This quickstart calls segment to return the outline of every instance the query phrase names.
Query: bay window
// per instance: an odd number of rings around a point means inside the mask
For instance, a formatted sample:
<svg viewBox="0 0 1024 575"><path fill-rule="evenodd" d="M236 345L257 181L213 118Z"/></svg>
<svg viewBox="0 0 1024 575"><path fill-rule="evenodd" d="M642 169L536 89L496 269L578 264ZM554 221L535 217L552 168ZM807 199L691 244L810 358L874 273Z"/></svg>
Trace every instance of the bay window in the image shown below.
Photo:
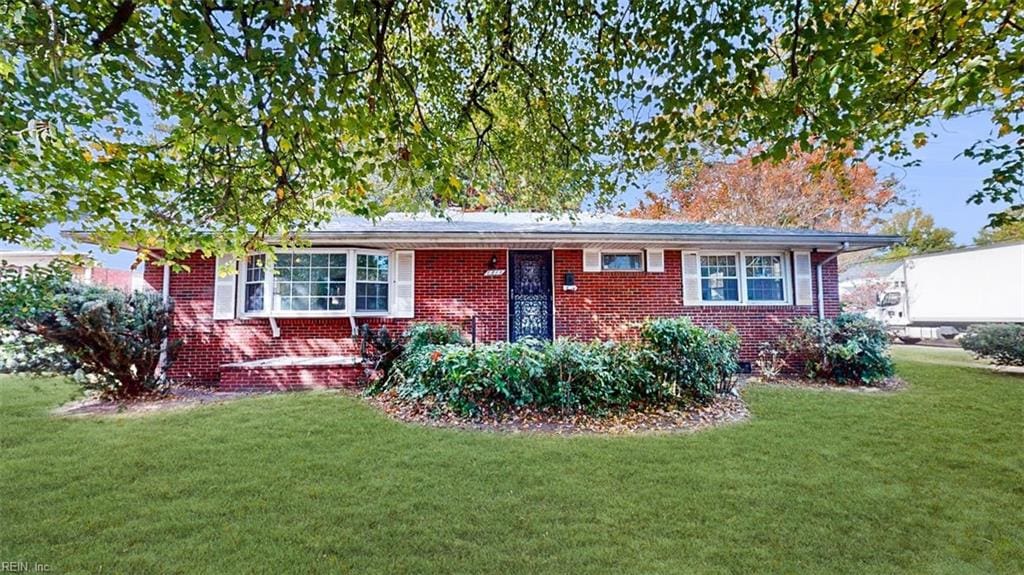
<svg viewBox="0 0 1024 575"><path fill-rule="evenodd" d="M389 278L390 253L367 250L343 249L311 249L279 252L274 260L263 254L251 255L243 260L238 291L243 315L289 317L316 316L388 315L390 306Z"/></svg>
<svg viewBox="0 0 1024 575"><path fill-rule="evenodd" d="M345 309L345 283L347 272L347 253L285 253L279 255L274 265L275 300L276 308L281 311L336 311Z"/></svg>

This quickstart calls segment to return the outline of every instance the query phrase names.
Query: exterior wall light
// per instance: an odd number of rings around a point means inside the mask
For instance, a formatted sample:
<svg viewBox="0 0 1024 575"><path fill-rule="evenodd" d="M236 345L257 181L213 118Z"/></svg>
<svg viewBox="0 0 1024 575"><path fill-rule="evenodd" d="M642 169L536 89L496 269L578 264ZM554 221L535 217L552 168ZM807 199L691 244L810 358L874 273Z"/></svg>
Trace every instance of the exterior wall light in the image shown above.
<svg viewBox="0 0 1024 575"><path fill-rule="evenodd" d="M571 272L566 272L564 276L563 285L563 291L576 291L577 287L575 281L575 275Z"/></svg>
<svg viewBox="0 0 1024 575"><path fill-rule="evenodd" d="M498 258L496 254L493 254L488 263L488 269L484 273L484 277L499 277L505 274L505 269L498 269Z"/></svg>

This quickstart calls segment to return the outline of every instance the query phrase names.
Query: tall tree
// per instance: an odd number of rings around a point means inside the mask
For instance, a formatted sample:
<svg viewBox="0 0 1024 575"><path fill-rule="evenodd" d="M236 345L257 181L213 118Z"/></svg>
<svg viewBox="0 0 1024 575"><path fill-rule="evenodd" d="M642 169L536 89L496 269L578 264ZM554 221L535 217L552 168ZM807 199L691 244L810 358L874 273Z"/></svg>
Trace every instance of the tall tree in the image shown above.
<svg viewBox="0 0 1024 575"><path fill-rule="evenodd" d="M985 227L977 233L973 240L975 245L987 245L1001 242L1020 241L1024 241L1024 214L1020 213L1008 213L1010 223L997 227ZM1019 212L1024 212L1024 210L1016 210Z"/></svg>
<svg viewBox="0 0 1024 575"><path fill-rule="evenodd" d="M940 251L956 248L954 240L955 233L949 228L937 227L932 216L926 213L920 208L912 208L893 215L880 229L881 233L902 236L906 239L903 243L892 248L885 253L884 257L895 259L920 254Z"/></svg>
<svg viewBox="0 0 1024 575"><path fill-rule="evenodd" d="M113 0L105 3L64 0L8 0L0 12L0 240L30 240L48 223L80 222L108 245L164 246L176 255L198 247L215 252L260 247L268 235L291 236L343 210L364 214L478 201L562 209L595 191L605 201L636 173L687 155L694 143L709 143L732 152L765 142L760 158L782 159L793 147L901 158L930 138L925 127L932 118L984 113L999 127L996 137L972 144L969 153L994 169L974 200L1005 200L1019 207L1024 176L1024 9L1018 1L893 0L886 2L735 0L708 2L569 0L455 2L451 0Z"/></svg>
<svg viewBox="0 0 1024 575"><path fill-rule="evenodd" d="M832 230L863 231L875 224L880 213L898 198L893 180L879 178L876 171L866 164L851 162L852 150L844 156L830 155L821 149L808 152L793 150L786 159L777 163L755 161L762 150L755 149L734 161L707 162L700 160L686 162L677 167L664 196L648 192L647 199L630 213L636 217L642 217L777 227L800 227Z"/></svg>

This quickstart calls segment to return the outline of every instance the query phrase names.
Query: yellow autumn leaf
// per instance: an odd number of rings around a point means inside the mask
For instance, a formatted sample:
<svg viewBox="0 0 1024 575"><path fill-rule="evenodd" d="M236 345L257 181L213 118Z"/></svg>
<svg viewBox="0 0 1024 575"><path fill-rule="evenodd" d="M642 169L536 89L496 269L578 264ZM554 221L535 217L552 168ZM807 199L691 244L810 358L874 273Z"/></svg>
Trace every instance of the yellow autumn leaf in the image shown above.
<svg viewBox="0 0 1024 575"><path fill-rule="evenodd" d="M283 187L278 187L276 190L276 196L279 201L284 199L285 195L285 191Z"/></svg>
<svg viewBox="0 0 1024 575"><path fill-rule="evenodd" d="M871 50L873 55L877 57L878 56L882 54L885 50L885 49L881 44L877 43L872 46Z"/></svg>
<svg viewBox="0 0 1024 575"><path fill-rule="evenodd" d="M449 183L452 188L456 190L460 190L461 188L461 183L454 175L450 175L449 179Z"/></svg>
<svg viewBox="0 0 1024 575"><path fill-rule="evenodd" d="M283 169L280 165L276 165L275 168L275 172L278 177L282 176L283 174Z"/></svg>

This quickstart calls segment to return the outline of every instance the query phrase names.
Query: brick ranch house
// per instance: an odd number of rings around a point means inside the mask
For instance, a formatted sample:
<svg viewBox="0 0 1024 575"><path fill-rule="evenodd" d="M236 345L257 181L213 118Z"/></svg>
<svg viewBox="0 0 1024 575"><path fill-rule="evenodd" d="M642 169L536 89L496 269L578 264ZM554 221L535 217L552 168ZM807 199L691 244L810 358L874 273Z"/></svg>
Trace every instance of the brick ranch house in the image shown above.
<svg viewBox="0 0 1024 575"><path fill-rule="evenodd" d="M635 337L638 322L650 317L689 316L698 325L737 328L742 338L741 361L753 361L759 342L775 340L790 318L809 315L834 316L839 312L837 253L886 246L899 240L889 236L639 220L607 216L577 216L574 220L528 213L451 212L444 218L412 214L393 214L375 222L352 216L339 217L306 236L310 248L278 251L275 259L256 253L238 261L233 258L209 259L196 252L184 262L190 271L178 273L162 267L147 266L144 282L174 300L173 336L184 341L168 375L179 381L213 384L226 388L286 389L351 384L360 376L358 328L364 323L399 333L412 322L451 322L481 342L554 337L617 339Z"/></svg>

